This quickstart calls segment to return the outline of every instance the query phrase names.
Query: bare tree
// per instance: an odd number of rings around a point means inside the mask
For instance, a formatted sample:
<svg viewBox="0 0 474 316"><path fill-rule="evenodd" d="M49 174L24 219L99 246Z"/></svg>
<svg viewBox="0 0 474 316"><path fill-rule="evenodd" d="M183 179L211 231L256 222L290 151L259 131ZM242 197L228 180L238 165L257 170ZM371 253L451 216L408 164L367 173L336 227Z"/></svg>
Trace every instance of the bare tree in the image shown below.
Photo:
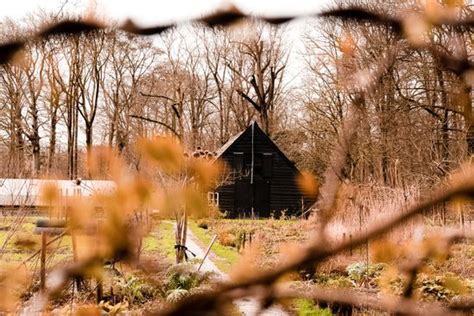
<svg viewBox="0 0 474 316"><path fill-rule="evenodd" d="M4 101L2 107L4 111L8 114L8 120L2 122L3 127L8 145L8 151L9 149L7 165L9 177L16 177L21 176L24 171L19 166L24 166L25 156L25 144L23 127L22 108L22 101L23 97L22 92L22 83L19 77L20 71L11 65L2 66L1 77L2 86L1 91Z"/></svg>
<svg viewBox="0 0 474 316"><path fill-rule="evenodd" d="M56 160L57 130L58 124L60 120L61 108L64 92L60 83L60 65L59 54L58 50L59 46L59 42L54 40L47 43L45 55L46 61L45 70L47 78L47 90L45 94L45 107L49 122L49 138L48 147L47 168L47 172L51 173L55 167L57 162Z"/></svg>
<svg viewBox="0 0 474 316"><path fill-rule="evenodd" d="M106 65L109 59L109 52L107 52L105 48L107 37L105 31L97 31L94 36L90 36L83 44L83 49L85 56L84 61L87 65L82 78L79 82L80 88L81 99L79 103L78 111L83 119L85 127L86 145L88 155L93 144L93 125L97 115L97 111L99 107L99 102L101 101L100 94L106 74L105 73Z"/></svg>
<svg viewBox="0 0 474 316"><path fill-rule="evenodd" d="M108 126L108 144L117 146L121 152L128 146L131 131L132 117L135 108L139 108L141 105L136 103L140 100L139 95L138 85L141 79L145 77L153 64L156 51L151 45L151 41L119 33L110 33L106 49L109 50L110 62L105 70L108 74L103 82L103 87L107 116L109 121Z"/></svg>
<svg viewBox="0 0 474 316"><path fill-rule="evenodd" d="M255 26L255 29L247 36L242 39L237 39L236 43L238 51L243 57L244 65L241 69L233 65L233 61L228 59L227 63L228 67L236 74L242 78L244 83L249 87L248 91L241 89L236 90L240 95L254 107L259 114L264 129L267 133L271 134L273 126L273 112L281 98L283 91L283 87L282 80L288 57L281 42L282 38L282 29L269 27L267 28L260 24Z"/></svg>
<svg viewBox="0 0 474 316"><path fill-rule="evenodd" d="M44 52L45 46L43 42L37 42L29 47L31 53L26 55L22 63L25 76L25 99L28 105L27 108L27 115L23 117L26 119L24 132L31 145L33 160L33 172L34 176L39 176L41 167L40 155L41 151L40 136L40 129L43 124L43 119L40 110L40 98L44 88L45 58Z"/></svg>

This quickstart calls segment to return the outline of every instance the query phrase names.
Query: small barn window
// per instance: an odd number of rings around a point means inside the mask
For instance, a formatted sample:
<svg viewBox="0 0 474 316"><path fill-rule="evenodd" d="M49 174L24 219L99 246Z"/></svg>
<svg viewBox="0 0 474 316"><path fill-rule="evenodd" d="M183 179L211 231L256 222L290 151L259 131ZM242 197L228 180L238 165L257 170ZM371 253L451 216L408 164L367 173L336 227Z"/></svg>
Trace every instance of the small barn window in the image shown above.
<svg viewBox="0 0 474 316"><path fill-rule="evenodd" d="M241 172L243 170L244 164L244 153L242 152L234 152L233 155L233 162L234 168L237 172Z"/></svg>
<svg viewBox="0 0 474 316"><path fill-rule="evenodd" d="M219 206L219 193L217 192L208 192L208 204L211 205Z"/></svg>
<svg viewBox="0 0 474 316"><path fill-rule="evenodd" d="M272 175L273 161L273 157L272 153L264 153L263 156L263 167L262 165L263 172L263 176L266 177L271 177Z"/></svg>

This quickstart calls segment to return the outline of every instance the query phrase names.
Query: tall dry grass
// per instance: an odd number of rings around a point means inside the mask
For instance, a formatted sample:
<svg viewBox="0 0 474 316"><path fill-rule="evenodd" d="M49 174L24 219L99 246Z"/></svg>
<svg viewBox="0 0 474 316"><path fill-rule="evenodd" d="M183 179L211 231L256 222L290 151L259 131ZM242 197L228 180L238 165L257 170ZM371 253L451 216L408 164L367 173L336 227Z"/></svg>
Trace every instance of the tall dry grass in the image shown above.
<svg viewBox="0 0 474 316"><path fill-rule="evenodd" d="M396 216L403 210L405 206L414 203L420 195L419 189L415 186L404 188L393 188L374 184L362 185L364 184L357 185L344 183L341 186L337 195L337 201L333 220L326 228L329 237L333 242L340 241L345 238L350 238L350 235L358 233L364 233L367 227L387 220L387 217ZM419 215L408 221L405 225L393 229L386 235L386 239L396 243L400 243L409 239L415 238L420 239L425 233L425 216Z"/></svg>

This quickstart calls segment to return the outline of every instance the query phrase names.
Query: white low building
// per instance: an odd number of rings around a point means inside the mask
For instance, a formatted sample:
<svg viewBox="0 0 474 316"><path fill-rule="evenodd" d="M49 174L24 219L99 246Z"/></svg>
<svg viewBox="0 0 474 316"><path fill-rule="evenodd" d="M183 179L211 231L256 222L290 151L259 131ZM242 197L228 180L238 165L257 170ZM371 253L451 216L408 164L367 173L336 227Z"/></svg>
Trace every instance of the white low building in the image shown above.
<svg viewBox="0 0 474 316"><path fill-rule="evenodd" d="M107 193L113 191L116 187L116 182L104 180L73 180L29 179L10 179L0 178L0 208L36 208L44 206L40 197L42 187L53 184L57 187L62 198L69 198L82 196L85 197L93 195L95 193Z"/></svg>

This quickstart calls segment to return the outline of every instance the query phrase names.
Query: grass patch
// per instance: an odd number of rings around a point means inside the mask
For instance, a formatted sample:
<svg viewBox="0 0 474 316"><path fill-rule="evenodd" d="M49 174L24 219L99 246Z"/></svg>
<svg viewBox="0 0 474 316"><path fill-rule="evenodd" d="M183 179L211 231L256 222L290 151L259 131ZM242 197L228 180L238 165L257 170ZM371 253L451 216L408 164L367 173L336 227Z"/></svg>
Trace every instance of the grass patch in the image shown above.
<svg viewBox="0 0 474 316"><path fill-rule="evenodd" d="M213 246L211 250L218 258L218 260L213 261L221 271L225 272L229 272L231 267L239 258L239 254L235 248L221 245L217 240ZM206 247L211 243L212 237L208 230L199 227L195 221L189 221L188 224L189 229L191 229L192 233L197 237L202 244Z"/></svg>
<svg viewBox="0 0 474 316"><path fill-rule="evenodd" d="M23 219L23 221L16 232L9 240L0 259L3 262L20 262L32 255L35 251L39 250L41 242L41 235L34 233L37 220L48 218L44 216L28 216ZM172 222L160 222L154 229L152 233L143 238L143 254L161 252L174 261L174 231ZM55 254L51 264L52 266L65 261L72 261L73 254L72 239L71 235L66 235L56 241L48 245L49 255ZM27 235L36 241L36 245L31 249L22 249L15 246L15 241L19 234ZM12 225L15 217L4 217L0 218L1 226L8 227ZM0 248L11 233L7 230L0 230ZM33 258L32 263L40 257L38 255L37 258ZM47 239L49 240L57 236L52 236Z"/></svg>
<svg viewBox="0 0 474 316"><path fill-rule="evenodd" d="M160 247L159 240L156 236L157 235L148 235L143 238L143 252L147 252L145 253L151 252L155 252L160 251Z"/></svg>
<svg viewBox="0 0 474 316"><path fill-rule="evenodd" d="M176 260L174 245L175 247L175 237L174 226L173 222L169 221L162 221L157 225L156 232L157 238L153 236L150 238L154 238L156 241L156 249L160 251L164 255L173 262ZM153 247L153 241L150 246Z"/></svg>
<svg viewBox="0 0 474 316"><path fill-rule="evenodd" d="M298 316L332 316L333 314L329 308L323 309L320 308L316 305L311 300L305 299L297 299L294 304L295 304L296 309L297 313Z"/></svg>

